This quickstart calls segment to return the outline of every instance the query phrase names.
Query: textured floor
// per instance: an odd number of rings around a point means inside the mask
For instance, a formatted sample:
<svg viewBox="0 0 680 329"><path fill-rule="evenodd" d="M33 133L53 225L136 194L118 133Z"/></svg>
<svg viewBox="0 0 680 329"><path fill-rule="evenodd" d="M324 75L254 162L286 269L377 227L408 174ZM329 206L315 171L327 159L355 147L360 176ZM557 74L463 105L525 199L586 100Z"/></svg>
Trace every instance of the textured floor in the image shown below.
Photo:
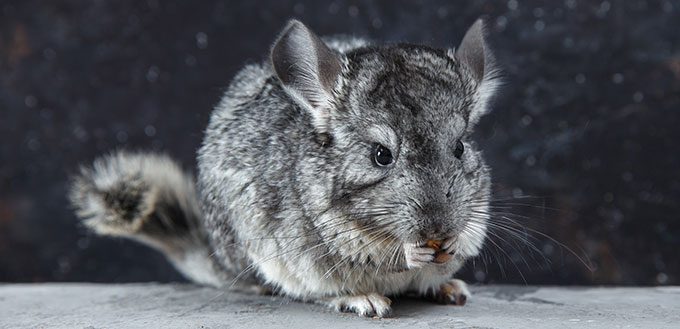
<svg viewBox="0 0 680 329"><path fill-rule="evenodd" d="M298 328L372 328L376 327L421 328L621 328L676 328L680 322L680 287L646 288L557 288L526 286L485 286L473 287L473 297L465 307L436 305L413 299L394 300L393 317L385 319L362 318L352 314L336 313L318 305L295 302L281 297L253 296L234 293L223 293L212 289L182 284L9 284L0 286L0 328L42 328L57 327L80 328L174 328L258 328L275 327Z"/></svg>
<svg viewBox="0 0 680 329"><path fill-rule="evenodd" d="M158 255L133 243L93 237L80 228L66 199L69 175L96 156L118 148L166 152L191 171L211 110L234 75L244 64L264 60L272 42L288 19L297 17L321 35L343 33L368 37L380 42L416 42L438 47L455 47L468 26L480 16L488 16L489 38L508 81L491 114L478 125L476 140L493 172L494 191L503 214L536 232L531 239L536 251L500 229L488 244L483 257L458 274L470 282L593 285L679 285L680 209L680 56L680 0L591 1L489 0L479 1L345 0L187 1L175 0L153 1L0 1L0 6L0 281L18 282L55 281L135 282L180 280L178 273ZM590 269L560 244L593 263Z"/></svg>

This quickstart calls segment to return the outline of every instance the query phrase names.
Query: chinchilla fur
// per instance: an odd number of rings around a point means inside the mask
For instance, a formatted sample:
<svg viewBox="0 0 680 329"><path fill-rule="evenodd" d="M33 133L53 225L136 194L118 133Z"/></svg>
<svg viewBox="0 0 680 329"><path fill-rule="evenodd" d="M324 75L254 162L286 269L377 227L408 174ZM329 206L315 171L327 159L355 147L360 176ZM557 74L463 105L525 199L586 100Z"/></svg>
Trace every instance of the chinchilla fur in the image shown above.
<svg viewBox="0 0 680 329"><path fill-rule="evenodd" d="M70 197L84 223L98 233L134 238L164 252L180 271L197 282L224 287L253 285L301 300L323 303L339 310L379 316L390 314L390 296L411 292L447 303L464 304L469 294L463 282L452 277L467 259L477 255L486 236L490 191L490 172L470 137L476 123L485 112L499 82L493 58L485 42L482 20L470 27L458 49L441 50L413 44L373 45L364 40L346 37L320 39L299 21L291 21L275 42L268 62L246 66L237 74L212 116L198 155L197 194L191 178L165 156L119 152L100 159L76 177ZM451 256L442 262L436 261L442 251ZM429 240L440 240L438 247L424 245Z"/></svg>

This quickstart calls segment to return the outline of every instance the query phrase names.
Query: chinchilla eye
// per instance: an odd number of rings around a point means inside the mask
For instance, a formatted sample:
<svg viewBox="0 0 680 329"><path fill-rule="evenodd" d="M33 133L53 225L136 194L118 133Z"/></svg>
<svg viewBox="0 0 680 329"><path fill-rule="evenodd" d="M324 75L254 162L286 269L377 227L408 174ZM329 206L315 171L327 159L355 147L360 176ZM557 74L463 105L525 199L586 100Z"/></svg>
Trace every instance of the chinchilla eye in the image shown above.
<svg viewBox="0 0 680 329"><path fill-rule="evenodd" d="M463 144L459 139L456 144L456 147L454 151L454 156L459 159L460 159L464 151L464 146Z"/></svg>
<svg viewBox="0 0 680 329"><path fill-rule="evenodd" d="M389 165L393 163L394 160L391 151L387 148L382 145L378 144L375 150L374 157L374 162L379 166L384 167Z"/></svg>

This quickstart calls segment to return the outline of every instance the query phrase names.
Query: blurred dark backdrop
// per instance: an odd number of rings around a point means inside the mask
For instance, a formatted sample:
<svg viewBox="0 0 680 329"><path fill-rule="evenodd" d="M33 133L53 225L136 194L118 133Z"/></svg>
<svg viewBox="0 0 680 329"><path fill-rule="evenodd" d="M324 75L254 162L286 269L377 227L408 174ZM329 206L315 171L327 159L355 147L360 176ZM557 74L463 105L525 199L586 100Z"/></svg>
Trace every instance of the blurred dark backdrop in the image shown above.
<svg viewBox="0 0 680 329"><path fill-rule="evenodd" d="M511 217L529 230L535 250L506 234L487 244L486 254L467 265L462 276L470 281L545 284L604 284L649 285L680 283L679 247L680 151L680 4L676 1L393 1L133 1L1 1L0 9L0 281L20 282L47 281L173 281L182 279L157 253L128 241L96 237L79 227L65 197L69 175L98 155L118 148L166 151L193 171L194 157L212 108L236 71L246 63L265 59L270 44L289 18L298 17L320 34L350 33L388 42L408 41L442 47L456 46L466 29L479 15L489 15L490 41L505 69L507 87L479 128L477 137L493 170L496 194L513 213Z"/></svg>

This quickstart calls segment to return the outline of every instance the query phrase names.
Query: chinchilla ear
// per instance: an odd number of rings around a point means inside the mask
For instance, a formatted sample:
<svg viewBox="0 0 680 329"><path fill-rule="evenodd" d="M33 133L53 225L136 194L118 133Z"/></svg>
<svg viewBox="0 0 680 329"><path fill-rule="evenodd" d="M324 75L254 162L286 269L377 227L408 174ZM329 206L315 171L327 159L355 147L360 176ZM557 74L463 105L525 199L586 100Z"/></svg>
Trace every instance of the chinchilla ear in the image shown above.
<svg viewBox="0 0 680 329"><path fill-rule="evenodd" d="M296 20L291 20L272 47L271 54L271 61L277 76L282 83L286 91L304 108L310 111L314 120L315 127L322 132L326 132L333 91L338 77L341 72L342 64L337 55L331 50L310 30L303 24Z"/></svg>
<svg viewBox="0 0 680 329"><path fill-rule="evenodd" d="M468 30L463 38L460 45L454 52L455 59L465 66L473 79L477 83L477 88L474 101L474 105L470 108L469 123L470 127L477 123L482 116L488 112L488 104L495 93L500 84L499 71L496 66L495 59L488 46L485 39L485 25L483 19L478 19Z"/></svg>

